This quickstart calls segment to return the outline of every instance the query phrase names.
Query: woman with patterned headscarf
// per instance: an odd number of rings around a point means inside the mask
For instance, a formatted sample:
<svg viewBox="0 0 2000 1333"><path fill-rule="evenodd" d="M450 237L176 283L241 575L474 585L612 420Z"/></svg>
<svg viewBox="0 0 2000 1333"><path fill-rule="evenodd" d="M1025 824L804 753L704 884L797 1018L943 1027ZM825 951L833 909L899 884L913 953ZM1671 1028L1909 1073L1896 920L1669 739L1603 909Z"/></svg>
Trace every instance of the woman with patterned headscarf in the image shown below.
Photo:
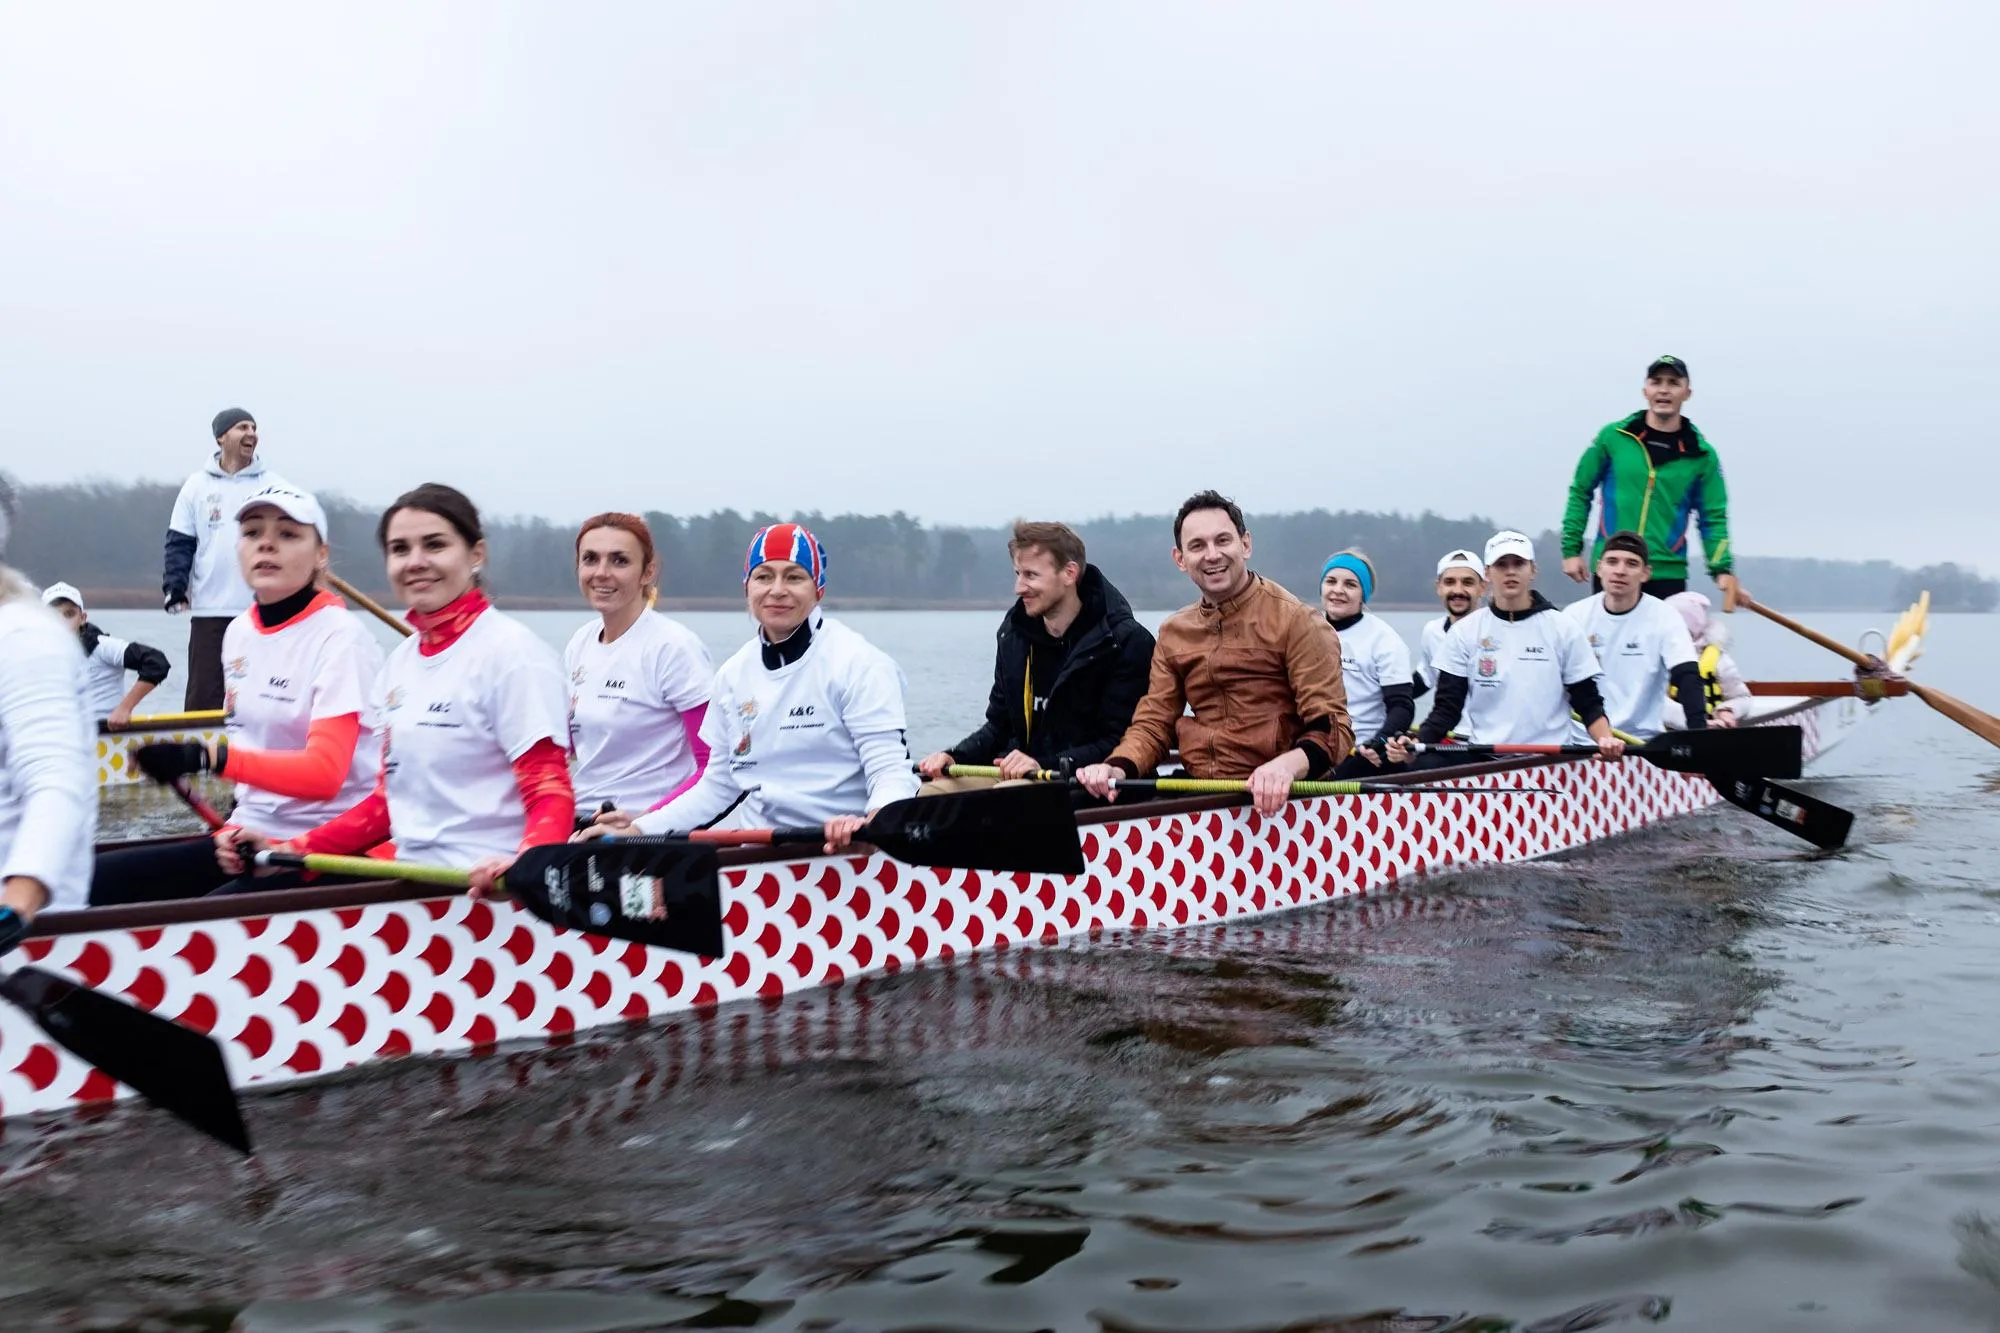
<svg viewBox="0 0 2000 1333"><path fill-rule="evenodd" d="M762 528L750 542L743 569L748 608L758 630L716 673L701 734L712 755L697 784L659 809L633 819L621 813L604 817L589 833L633 831L652 835L682 833L709 825L733 811L732 823L745 827L824 826L829 853L844 848L872 811L918 792L905 735L904 677L895 662L856 632L825 616L820 604L826 589L826 552L803 525L787 523Z"/></svg>
<svg viewBox="0 0 2000 1333"><path fill-rule="evenodd" d="M36 914L47 907L76 908L86 904L97 818L93 725L85 705L83 658L74 635L12 568L0 563L0 954L18 944ZM11 480L0 474L0 562L18 515L17 492Z"/></svg>

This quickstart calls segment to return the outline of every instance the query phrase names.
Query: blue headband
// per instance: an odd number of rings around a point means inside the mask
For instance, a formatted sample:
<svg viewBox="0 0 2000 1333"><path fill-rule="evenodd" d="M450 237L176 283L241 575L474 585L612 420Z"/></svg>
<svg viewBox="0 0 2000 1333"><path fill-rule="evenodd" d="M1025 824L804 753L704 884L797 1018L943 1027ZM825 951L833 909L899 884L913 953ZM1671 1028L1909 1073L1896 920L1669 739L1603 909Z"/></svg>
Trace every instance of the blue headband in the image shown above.
<svg viewBox="0 0 2000 1333"><path fill-rule="evenodd" d="M1320 577L1322 583L1330 572L1336 569L1345 569L1355 574L1360 585L1364 604L1373 599L1373 576L1366 562L1360 557L1351 553L1343 552L1329 557L1322 569Z"/></svg>

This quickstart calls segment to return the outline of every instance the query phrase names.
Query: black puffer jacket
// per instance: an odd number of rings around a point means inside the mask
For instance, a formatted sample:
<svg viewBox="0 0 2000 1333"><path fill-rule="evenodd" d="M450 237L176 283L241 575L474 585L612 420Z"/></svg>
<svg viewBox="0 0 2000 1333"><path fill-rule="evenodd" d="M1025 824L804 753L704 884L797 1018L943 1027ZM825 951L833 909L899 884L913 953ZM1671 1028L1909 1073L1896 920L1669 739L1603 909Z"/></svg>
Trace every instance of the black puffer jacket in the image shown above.
<svg viewBox="0 0 2000 1333"><path fill-rule="evenodd" d="M1128 602L1095 566L1087 565L1078 586L1083 609L1064 637L1068 653L1050 681L1038 666L1030 695L1027 681L1031 651L1039 662L1048 661L1057 645L1039 619L1027 615L1018 599L998 631L995 676L984 725L948 750L959 764L988 765L1014 750L1024 751L1047 768L1072 770L1102 761L1117 745L1147 689L1154 636L1134 619Z"/></svg>

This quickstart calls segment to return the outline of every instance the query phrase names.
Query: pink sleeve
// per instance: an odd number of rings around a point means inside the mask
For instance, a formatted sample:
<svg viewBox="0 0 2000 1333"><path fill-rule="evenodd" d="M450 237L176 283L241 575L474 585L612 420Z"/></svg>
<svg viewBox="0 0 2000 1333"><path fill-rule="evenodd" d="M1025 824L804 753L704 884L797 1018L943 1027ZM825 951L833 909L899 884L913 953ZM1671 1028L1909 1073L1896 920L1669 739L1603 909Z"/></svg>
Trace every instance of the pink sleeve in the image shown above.
<svg viewBox="0 0 2000 1333"><path fill-rule="evenodd" d="M708 704L705 702L681 713L681 720L695 764L693 772L680 784L648 810L658 810L693 787L700 779L711 754L710 748L700 734Z"/></svg>

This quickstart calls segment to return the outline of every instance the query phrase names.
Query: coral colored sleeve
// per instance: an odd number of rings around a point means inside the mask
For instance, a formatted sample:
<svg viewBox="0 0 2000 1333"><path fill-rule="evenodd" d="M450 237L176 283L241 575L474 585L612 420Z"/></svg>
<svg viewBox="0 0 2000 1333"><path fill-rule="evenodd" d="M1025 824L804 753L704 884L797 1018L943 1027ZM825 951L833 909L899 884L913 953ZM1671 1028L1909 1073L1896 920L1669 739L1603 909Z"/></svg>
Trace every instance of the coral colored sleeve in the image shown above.
<svg viewBox="0 0 2000 1333"><path fill-rule="evenodd" d="M362 854L391 838L390 813L383 782L379 777L375 789L353 808L290 842L292 849L307 854L336 855Z"/></svg>
<svg viewBox="0 0 2000 1333"><path fill-rule="evenodd" d="M565 749L553 739L544 737L512 763L512 767L526 811L525 833L519 848L566 842L574 828L575 800Z"/></svg>
<svg viewBox="0 0 2000 1333"><path fill-rule="evenodd" d="M684 781L649 808L649 812L661 808L696 785L700 780L709 760L711 748L700 734L708 706L705 702L681 713L680 718L695 765L693 771Z"/></svg>
<svg viewBox="0 0 2000 1333"><path fill-rule="evenodd" d="M338 716L317 718L310 722L305 749L293 751L267 751L230 747L218 775L251 787L290 798L320 801L330 800L337 795L349 775L360 731L360 717L357 712Z"/></svg>

